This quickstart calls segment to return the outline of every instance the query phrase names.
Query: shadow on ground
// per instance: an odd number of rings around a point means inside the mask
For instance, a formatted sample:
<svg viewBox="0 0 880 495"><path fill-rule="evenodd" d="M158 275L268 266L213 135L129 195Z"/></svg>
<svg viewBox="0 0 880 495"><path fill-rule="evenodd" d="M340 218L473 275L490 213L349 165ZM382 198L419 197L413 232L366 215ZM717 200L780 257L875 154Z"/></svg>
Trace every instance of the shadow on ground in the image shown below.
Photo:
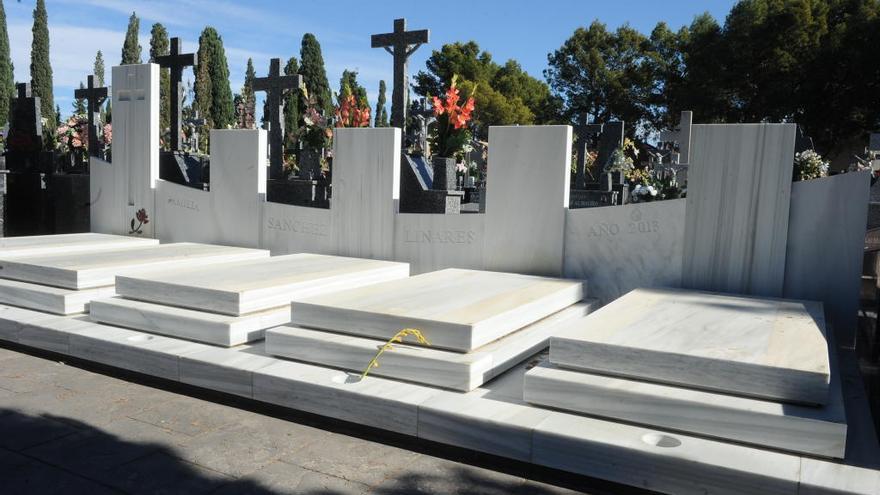
<svg viewBox="0 0 880 495"><path fill-rule="evenodd" d="M15 409L0 408L0 477L3 481L2 492L12 494L35 493L95 494L110 493L171 493L265 494L288 493L315 495L336 495L366 493L381 495L426 493L479 494L555 494L560 493L514 479L496 479L464 468L430 469L404 469L373 487L330 476L292 464L282 465L275 474L264 479L254 479L249 476L236 479L176 457L173 445L128 441L108 432L70 418L49 414L31 415Z"/></svg>

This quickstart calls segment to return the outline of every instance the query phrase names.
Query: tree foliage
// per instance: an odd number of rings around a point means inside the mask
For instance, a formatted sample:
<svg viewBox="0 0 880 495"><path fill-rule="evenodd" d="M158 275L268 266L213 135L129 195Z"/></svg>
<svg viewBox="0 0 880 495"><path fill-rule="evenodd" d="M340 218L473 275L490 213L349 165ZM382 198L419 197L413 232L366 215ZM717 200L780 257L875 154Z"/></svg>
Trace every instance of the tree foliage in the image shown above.
<svg viewBox="0 0 880 495"><path fill-rule="evenodd" d="M475 41L442 45L441 50L434 50L426 63L427 70L421 71L416 75L414 88L416 93L423 96L443 94L454 76L458 76L460 87L469 94L476 85L474 121L478 137L486 138L489 125L530 124L548 123L554 121L558 112L555 101L545 83L530 76L515 60L509 60L502 66L493 61L490 53L481 50Z"/></svg>
<svg viewBox="0 0 880 495"><path fill-rule="evenodd" d="M198 60L199 64L196 68L196 104L201 116L205 118L209 126L215 129L224 129L233 124L234 120L234 109L233 96L229 81L229 70L222 39L213 27L207 27L202 31L199 42Z"/></svg>
<svg viewBox="0 0 880 495"><path fill-rule="evenodd" d="M160 121L159 126L160 136L166 136L166 130L170 130L170 69L166 68L160 68ZM157 63L159 57L170 54L170 44L167 30L161 23L156 23L151 27L150 52L150 63Z"/></svg>
<svg viewBox="0 0 880 495"><path fill-rule="evenodd" d="M386 105L387 102L386 97L386 84L384 80L380 80L379 83L379 93L378 93L376 109L374 119L374 127L388 127L389 123Z"/></svg>
<svg viewBox="0 0 880 495"><path fill-rule="evenodd" d="M139 31L139 19L134 12L130 16L122 50L121 61L121 65L139 64L142 63L141 53L142 49L138 41Z"/></svg>
<svg viewBox="0 0 880 495"><path fill-rule="evenodd" d="M300 106L300 92L298 88L288 90L285 99L284 113L285 133L285 146L289 149L294 149L299 126L299 121L301 117ZM293 75L298 74L299 68L297 59L294 57L290 57L285 65L284 70L284 75Z"/></svg>
<svg viewBox="0 0 880 495"><path fill-rule="evenodd" d="M44 0L37 0L33 15L32 41L30 73L33 94L41 98L41 115L47 120L46 127L50 129L55 129L57 121L56 116L56 107L53 96L53 78L50 57L48 18ZM55 133L49 132L47 135L51 136Z"/></svg>
<svg viewBox="0 0 880 495"><path fill-rule="evenodd" d="M11 58L9 40L5 10L2 1L0 0L0 125L7 121L10 111L10 99L15 95L13 64Z"/></svg>
<svg viewBox="0 0 880 495"><path fill-rule="evenodd" d="M305 85L309 95L315 98L317 108L324 112L324 116L329 116L333 114L333 105L332 96L327 76L320 44L314 35L307 32L302 38L300 56L300 67L299 72L303 77Z"/></svg>
<svg viewBox="0 0 880 495"><path fill-rule="evenodd" d="M95 77L95 84L100 87L103 87L105 83L105 68L103 56L102 51L98 49L96 56L93 66L93 74Z"/></svg>

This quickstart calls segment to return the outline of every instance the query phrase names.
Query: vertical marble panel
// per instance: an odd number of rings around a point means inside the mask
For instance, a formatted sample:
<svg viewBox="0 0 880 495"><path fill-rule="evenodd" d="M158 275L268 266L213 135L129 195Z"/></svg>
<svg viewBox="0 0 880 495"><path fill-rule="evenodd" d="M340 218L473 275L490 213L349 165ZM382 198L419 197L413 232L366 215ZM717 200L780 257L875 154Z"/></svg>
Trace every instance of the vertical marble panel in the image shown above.
<svg viewBox="0 0 880 495"><path fill-rule="evenodd" d="M334 146L333 194L330 210L335 237L335 255L391 260L394 254L394 217L398 210L399 194L401 131L397 128L336 128Z"/></svg>
<svg viewBox="0 0 880 495"><path fill-rule="evenodd" d="M871 174L865 172L844 174L820 179L793 183L792 189L785 271L784 298L818 300L823 302L839 343L846 346L853 346L859 306L863 255Z"/></svg>
<svg viewBox="0 0 880 495"><path fill-rule="evenodd" d="M217 243L247 247L259 247L262 206L266 190L267 168L267 144L266 131L261 129L254 130L211 130L211 191L213 206L210 213L214 220Z"/></svg>
<svg viewBox="0 0 880 495"><path fill-rule="evenodd" d="M158 128L159 124L159 67L155 63L112 67L112 100L114 133L112 147L113 162L110 166L113 177L113 204L107 206L119 212L117 217L111 213L107 218L113 225L101 226L101 232L154 237L155 221L154 187L158 178L159 144ZM136 213L143 208L152 221L141 224L136 218Z"/></svg>
<svg viewBox="0 0 880 495"><path fill-rule="evenodd" d="M667 201L570 210L566 212L564 270L564 277L588 280L590 297L596 297L605 304L636 288L643 287L680 287L684 244L685 199Z"/></svg>
<svg viewBox="0 0 880 495"><path fill-rule="evenodd" d="M298 206L269 202L262 202L261 246L265 249L269 249L273 255L278 255L305 252L312 253L332 254L335 249L335 237L332 222L331 210Z"/></svg>
<svg viewBox="0 0 880 495"><path fill-rule="evenodd" d="M489 270L551 276L560 276L563 270L563 248L566 211L569 203L569 194L572 130L570 126L496 126L489 129L490 148L488 162L487 201L485 218L484 267Z"/></svg>
<svg viewBox="0 0 880 495"><path fill-rule="evenodd" d="M683 273L683 286L690 288L764 296L781 297L783 290L796 124L713 124L692 126L692 145L689 170Z"/></svg>
<svg viewBox="0 0 880 495"><path fill-rule="evenodd" d="M452 267L478 269L483 268L483 248L485 224L485 215L470 214L466 215L418 214L398 214L395 220L395 259L410 263L412 274L418 274Z"/></svg>
<svg viewBox="0 0 880 495"><path fill-rule="evenodd" d="M158 180L156 190L156 207L157 237L166 243L177 242L191 242L210 243L217 242L217 228L214 217L211 213L214 203L211 192L200 190L163 180Z"/></svg>

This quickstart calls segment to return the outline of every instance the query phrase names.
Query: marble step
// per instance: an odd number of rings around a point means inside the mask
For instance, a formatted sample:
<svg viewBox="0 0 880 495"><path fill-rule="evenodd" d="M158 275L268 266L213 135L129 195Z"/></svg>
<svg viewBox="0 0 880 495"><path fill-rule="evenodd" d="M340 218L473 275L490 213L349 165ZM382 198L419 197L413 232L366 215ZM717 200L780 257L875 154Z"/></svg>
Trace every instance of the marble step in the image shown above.
<svg viewBox="0 0 880 495"><path fill-rule="evenodd" d="M160 240L146 238L94 233L75 233L67 234L28 236L0 238L0 259L7 259L25 256L33 256L53 254L67 254L79 252L96 252L110 250L134 248L158 245Z"/></svg>
<svg viewBox="0 0 880 495"><path fill-rule="evenodd" d="M302 253L226 264L221 271L209 266L180 269L117 277L117 292L128 298L232 315L240 315L289 304L294 299L391 280L409 277L409 265L405 263Z"/></svg>
<svg viewBox="0 0 880 495"><path fill-rule="evenodd" d="M704 292L660 288L654 289L636 289L571 325L551 340L550 361L558 366L603 374L692 387L725 393L811 405L828 403L829 385L829 354L822 303L734 296Z"/></svg>
<svg viewBox="0 0 880 495"><path fill-rule="evenodd" d="M262 339L266 329L289 323L290 311L288 306L269 309L241 316L224 315L115 297L92 301L90 309L90 318L97 322L216 345L230 347Z"/></svg>
<svg viewBox="0 0 880 495"><path fill-rule="evenodd" d="M839 380L832 386L831 401L824 407L800 406L592 374L559 368L546 362L525 373L524 399L532 404L648 426L814 456L843 459L845 451L847 426Z"/></svg>
<svg viewBox="0 0 880 495"><path fill-rule="evenodd" d="M88 252L34 256L27 256L0 261L0 277L10 279L71 289L81 289L101 287L114 285L116 275L142 273L162 268L169 269L177 269L199 265L204 265L268 257L270 252L263 250L192 243L176 243L140 248L106 251L92 254Z"/></svg>
<svg viewBox="0 0 880 495"><path fill-rule="evenodd" d="M500 338L582 300L586 295L586 283L582 281L549 278L498 272L456 269L446 269L399 280L293 301L291 323L295 326L332 331L387 340L404 328L417 328L423 332L436 348L468 352Z"/></svg>
<svg viewBox="0 0 880 495"><path fill-rule="evenodd" d="M67 289L6 279L0 279L0 303L61 315L69 315L86 312L91 300L110 297L114 295L115 291L113 286L79 290Z"/></svg>
<svg viewBox="0 0 880 495"><path fill-rule="evenodd" d="M468 353L460 353L409 344L410 338L403 344L394 344L393 351L386 351L379 359L380 366L371 370L369 374L462 391L470 391L533 355L547 348L550 336L566 323L587 314L599 305L595 300L571 306L557 313ZM283 326L266 331L266 350L269 354L315 364L357 372L362 372L385 342L374 339L290 326ZM425 335L430 342L431 335Z"/></svg>

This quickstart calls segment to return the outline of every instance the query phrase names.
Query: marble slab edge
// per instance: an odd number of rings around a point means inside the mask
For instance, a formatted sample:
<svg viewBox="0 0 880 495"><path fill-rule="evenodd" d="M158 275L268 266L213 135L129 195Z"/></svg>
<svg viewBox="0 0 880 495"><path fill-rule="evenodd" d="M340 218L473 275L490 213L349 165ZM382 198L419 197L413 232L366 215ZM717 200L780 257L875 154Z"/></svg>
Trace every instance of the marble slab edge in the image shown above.
<svg viewBox="0 0 880 495"><path fill-rule="evenodd" d="M604 376L562 369L545 362L526 372L523 391L525 401L536 405L664 429L792 452L799 454L842 459L845 454L847 427L839 381L834 388L831 404L821 408L780 404L766 401Z"/></svg>
<svg viewBox="0 0 880 495"><path fill-rule="evenodd" d="M114 296L115 292L113 286L81 290L67 289L7 279L0 279L0 304L5 304L62 315L70 315L87 312L89 306L89 302L94 299Z"/></svg>
<svg viewBox="0 0 880 495"><path fill-rule="evenodd" d="M546 410L549 415L532 429L531 463L668 493L797 493L798 481L802 479L801 494L873 493L880 480L880 471L854 468L849 466L682 435L668 435L658 431ZM253 370L253 397L258 400L356 423L418 436L421 405L435 396L441 404L440 394L478 399L472 395L449 392L372 377L360 381L343 372L315 366L277 360L272 364ZM146 351L142 338L150 335L88 322L87 327L78 331L92 334L86 338L100 338L101 333L121 346ZM167 342L147 351L182 358L208 350L242 352L237 348L225 349L163 337L153 337ZM0 339L9 340L10 333L4 332L11 320L22 326L27 319L77 320L0 305ZM133 369L123 360L97 352L95 361L124 369ZM453 446L478 444L465 428L460 435L452 434L448 440ZM467 416L466 410L448 412L462 422ZM421 432L423 439L432 434L426 418L425 427ZM425 410L444 408L431 403ZM791 468L802 464L809 472ZM364 402L372 402L369 408L359 409ZM469 414L480 416L481 407ZM503 402L502 406L525 406ZM771 468L776 470L768 476L764 473ZM154 374L142 366L139 371ZM683 480L694 472L698 476ZM530 429L521 425L512 427Z"/></svg>
<svg viewBox="0 0 880 495"><path fill-rule="evenodd" d="M551 338L550 353L550 362L558 366L575 370L680 386L692 387L716 392L735 394L770 400L776 400L805 405L822 405L827 403L829 398L829 375L825 373L815 373L719 360L666 352L649 351L556 336Z"/></svg>
<svg viewBox="0 0 880 495"><path fill-rule="evenodd" d="M372 375L408 381L421 384L467 392L476 388L536 353L547 348L550 336L558 331L559 326L575 318L585 316L598 305L597 300L574 305L473 351L465 354L409 344L395 344L393 352L383 353L379 366L370 371ZM266 349L269 354L324 366L361 373L385 342L380 340L291 326L283 326L266 331Z"/></svg>
<svg viewBox="0 0 880 495"><path fill-rule="evenodd" d="M262 339L266 329L285 324L289 322L289 309L285 306L238 317L228 316L116 297L92 301L90 315L93 320L106 324L221 346L231 347Z"/></svg>

